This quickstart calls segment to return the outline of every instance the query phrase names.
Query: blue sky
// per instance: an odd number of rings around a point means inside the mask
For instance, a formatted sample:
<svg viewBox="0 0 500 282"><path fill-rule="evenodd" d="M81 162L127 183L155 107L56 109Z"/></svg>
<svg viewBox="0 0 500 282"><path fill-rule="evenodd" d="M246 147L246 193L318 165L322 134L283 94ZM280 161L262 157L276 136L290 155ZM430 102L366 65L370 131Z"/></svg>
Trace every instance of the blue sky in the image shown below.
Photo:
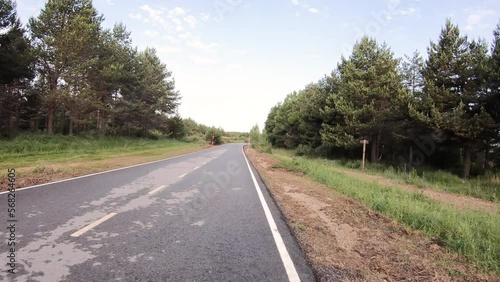
<svg viewBox="0 0 500 282"><path fill-rule="evenodd" d="M436 41L447 16L460 27L462 32L473 38L482 38L491 43L493 31L500 18L500 0L470 1L390 0L357 1L295 0L209 0L205 1L183 0L160 1L156 0L141 1L137 0L94 0L94 5L105 17L104 27L112 27L115 22L123 22L132 33L133 43L142 49L148 46L156 48L161 59L173 73L177 88L183 97L179 112L183 117L189 117L207 125L221 126L228 131L248 131L256 122L262 128L270 108L292 91L302 89L306 84L316 81L334 69L342 54L349 55L353 44L364 34L374 37L380 42L386 42L398 58L417 50L424 54L431 40ZM29 17L38 15L45 2L41 0L17 0L19 14L24 24Z"/></svg>

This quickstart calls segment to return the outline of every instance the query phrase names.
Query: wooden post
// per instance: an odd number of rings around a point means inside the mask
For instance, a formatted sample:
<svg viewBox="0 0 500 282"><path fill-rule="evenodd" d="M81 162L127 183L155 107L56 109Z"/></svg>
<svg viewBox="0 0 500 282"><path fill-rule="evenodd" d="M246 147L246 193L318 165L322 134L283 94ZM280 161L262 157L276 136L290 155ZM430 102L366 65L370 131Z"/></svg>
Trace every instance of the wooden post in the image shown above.
<svg viewBox="0 0 500 282"><path fill-rule="evenodd" d="M214 133L212 133L211 145L214 145Z"/></svg>
<svg viewBox="0 0 500 282"><path fill-rule="evenodd" d="M369 141L365 139L361 140L361 142L363 144L363 148L362 163L362 170L365 170L366 166L366 145L369 144Z"/></svg>

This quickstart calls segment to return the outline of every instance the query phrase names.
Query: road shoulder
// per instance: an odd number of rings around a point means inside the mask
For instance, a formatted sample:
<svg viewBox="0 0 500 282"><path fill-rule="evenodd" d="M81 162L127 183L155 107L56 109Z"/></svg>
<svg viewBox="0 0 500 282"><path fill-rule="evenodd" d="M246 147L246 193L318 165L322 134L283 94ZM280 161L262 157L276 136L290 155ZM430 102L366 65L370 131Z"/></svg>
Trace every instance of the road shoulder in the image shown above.
<svg viewBox="0 0 500 282"><path fill-rule="evenodd" d="M299 173L273 168L277 161L266 154L260 153L253 149L247 149L246 154L264 181L287 221L306 257L312 266L319 281L341 280L348 281L397 281L410 279L414 281L495 281L495 278L480 274L462 258L446 252L430 238L406 229L401 225L362 205L358 202L308 178Z"/></svg>

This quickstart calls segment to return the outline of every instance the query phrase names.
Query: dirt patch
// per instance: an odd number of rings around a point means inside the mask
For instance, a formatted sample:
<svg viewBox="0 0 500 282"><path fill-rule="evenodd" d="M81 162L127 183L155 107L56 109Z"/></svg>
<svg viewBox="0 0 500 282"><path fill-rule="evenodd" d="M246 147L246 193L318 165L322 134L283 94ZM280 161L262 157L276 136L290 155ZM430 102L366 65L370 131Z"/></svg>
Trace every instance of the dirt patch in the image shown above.
<svg viewBox="0 0 500 282"><path fill-rule="evenodd" d="M319 281L500 281L499 279L478 273L476 268L458 255L447 253L431 239L416 232L407 230L399 224L369 209L358 202L308 178L282 169L272 168L277 161L265 154L246 148L247 155L265 182L283 213L291 229L312 266Z"/></svg>
<svg viewBox="0 0 500 282"><path fill-rule="evenodd" d="M15 168L16 170L16 187L21 188L50 182L54 181L67 179L79 176L105 171L162 159L193 152L208 148L209 147L187 147L176 149L164 149L160 151L148 153L147 155L141 155L114 157L98 160L85 160L74 162L48 163L44 165ZM7 181L7 177L0 177L0 191L4 191L8 189Z"/></svg>
<svg viewBox="0 0 500 282"><path fill-rule="evenodd" d="M338 168L333 168L339 172L362 179L371 181L383 185L394 186L412 192L420 192L432 199L455 206L461 209L471 209L496 213L499 209L499 205L495 203L486 201L476 198L430 189L423 188L413 185L407 184L403 184L395 180L388 179L381 176L371 175L361 172Z"/></svg>

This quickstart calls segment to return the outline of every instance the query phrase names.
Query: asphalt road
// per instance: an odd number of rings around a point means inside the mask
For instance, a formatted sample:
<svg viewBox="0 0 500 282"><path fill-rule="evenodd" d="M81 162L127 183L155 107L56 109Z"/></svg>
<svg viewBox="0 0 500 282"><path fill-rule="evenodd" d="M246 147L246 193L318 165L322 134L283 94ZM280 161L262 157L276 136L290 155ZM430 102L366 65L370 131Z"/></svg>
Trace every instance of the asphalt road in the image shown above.
<svg viewBox="0 0 500 282"><path fill-rule="evenodd" d="M0 274L0 281L299 281L314 281L314 276L301 251L256 171L248 165L242 150L243 144L230 144L171 159L17 191L15 197L15 230L9 230L7 193L0 194L0 221L6 226L1 229L0 262L3 268ZM11 246L7 246L12 232L15 236L15 265L8 265ZM7 272L15 266L15 275Z"/></svg>

